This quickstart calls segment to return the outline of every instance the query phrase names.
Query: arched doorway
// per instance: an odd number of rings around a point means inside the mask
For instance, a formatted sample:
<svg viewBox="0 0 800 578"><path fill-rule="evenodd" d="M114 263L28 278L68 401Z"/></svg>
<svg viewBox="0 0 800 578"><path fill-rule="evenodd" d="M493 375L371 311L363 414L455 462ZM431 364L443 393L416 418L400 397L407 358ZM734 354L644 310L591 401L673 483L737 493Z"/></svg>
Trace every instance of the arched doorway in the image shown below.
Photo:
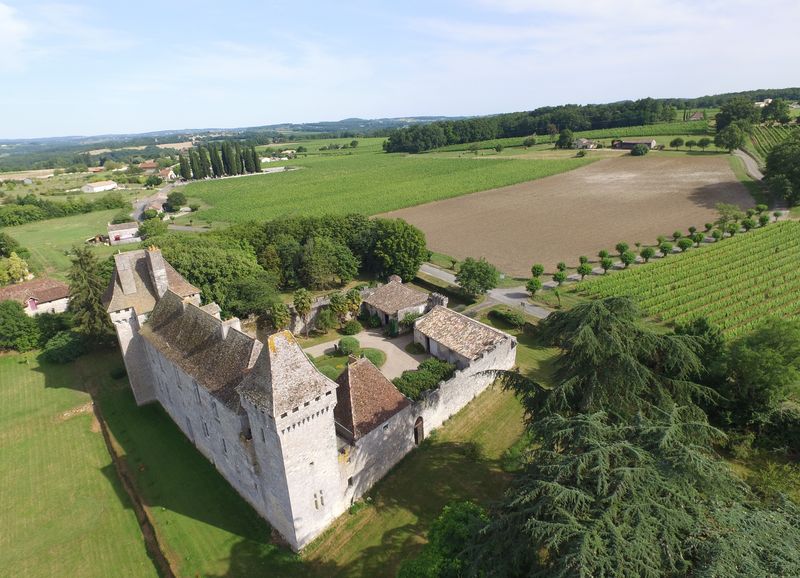
<svg viewBox="0 0 800 578"><path fill-rule="evenodd" d="M420 415L415 422L414 429L414 442L417 446L423 441L424 437L424 430L423 419Z"/></svg>

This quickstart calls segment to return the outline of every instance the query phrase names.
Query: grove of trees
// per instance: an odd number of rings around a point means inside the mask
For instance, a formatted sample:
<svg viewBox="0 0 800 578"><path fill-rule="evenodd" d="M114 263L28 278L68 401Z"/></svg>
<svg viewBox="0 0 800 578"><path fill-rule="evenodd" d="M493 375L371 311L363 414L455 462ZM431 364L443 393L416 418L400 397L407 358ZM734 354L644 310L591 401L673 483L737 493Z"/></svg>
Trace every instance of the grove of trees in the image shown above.
<svg viewBox="0 0 800 578"><path fill-rule="evenodd" d="M260 157L256 150L254 145L244 145L237 142L223 141L221 142L213 142L190 149L186 155L182 154L179 157L179 174L184 180L211 178L256 173L260 173L262 169Z"/></svg>

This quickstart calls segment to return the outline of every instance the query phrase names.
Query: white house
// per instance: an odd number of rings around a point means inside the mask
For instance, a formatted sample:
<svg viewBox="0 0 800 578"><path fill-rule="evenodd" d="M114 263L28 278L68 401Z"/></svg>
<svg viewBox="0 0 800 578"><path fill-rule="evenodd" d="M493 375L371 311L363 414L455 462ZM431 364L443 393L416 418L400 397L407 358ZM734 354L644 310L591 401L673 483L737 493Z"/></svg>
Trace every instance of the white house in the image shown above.
<svg viewBox="0 0 800 578"><path fill-rule="evenodd" d="M49 278L38 278L32 280L0 287L0 301L12 300L22 304L27 315L33 316L43 313L60 313L66 311L69 300L69 287L65 283Z"/></svg>
<svg viewBox="0 0 800 578"><path fill-rule="evenodd" d="M140 242L141 238L138 236L139 224L136 222L125 222L127 223L113 224L108 223L108 237L111 245L116 245Z"/></svg>
<svg viewBox="0 0 800 578"><path fill-rule="evenodd" d="M584 138L580 138L575 141L575 148L580 149L596 149L597 145L594 141Z"/></svg>
<svg viewBox="0 0 800 578"><path fill-rule="evenodd" d="M118 186L116 182L109 180L104 180L106 181L101 181L89 183L86 184L81 187L81 191L87 193L94 193L112 190L116 189Z"/></svg>

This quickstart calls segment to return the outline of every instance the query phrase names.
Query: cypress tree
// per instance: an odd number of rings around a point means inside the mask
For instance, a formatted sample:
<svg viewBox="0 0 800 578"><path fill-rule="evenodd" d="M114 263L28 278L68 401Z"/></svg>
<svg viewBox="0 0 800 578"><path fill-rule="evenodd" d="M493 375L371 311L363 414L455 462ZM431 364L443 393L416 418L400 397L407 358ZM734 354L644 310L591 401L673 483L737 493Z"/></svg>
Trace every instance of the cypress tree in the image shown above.
<svg viewBox="0 0 800 578"><path fill-rule="evenodd" d="M76 247L70 270L68 274L70 299L68 307L73 316L75 330L93 342L98 343L109 341L114 332L108 315L102 303L102 297L107 285L107 280L102 275L99 262L90 248L86 246Z"/></svg>
<svg viewBox="0 0 800 578"><path fill-rule="evenodd" d="M179 161L180 165L179 171L181 176L184 180L191 180L191 171L188 160L182 153L179 157Z"/></svg>
<svg viewBox="0 0 800 578"><path fill-rule="evenodd" d="M192 172L193 179L198 179L202 178L202 170L200 166L199 156L196 151L189 151L189 160Z"/></svg>
<svg viewBox="0 0 800 578"><path fill-rule="evenodd" d="M245 173L252 173L255 171L255 167L253 159L252 148L244 148L242 153L244 168Z"/></svg>
<svg viewBox="0 0 800 578"><path fill-rule="evenodd" d="M256 173L260 173L262 170L260 155L257 152L254 146L252 147L251 147L253 158L254 168Z"/></svg>
<svg viewBox="0 0 800 578"><path fill-rule="evenodd" d="M221 159L220 154L218 149L212 145L209 146L210 160L214 177L220 177L224 175L224 167Z"/></svg>
<svg viewBox="0 0 800 578"><path fill-rule="evenodd" d="M234 175L236 174L232 148L229 141L223 142L221 147L222 151L222 159L225 175Z"/></svg>
<svg viewBox="0 0 800 578"><path fill-rule="evenodd" d="M233 158L235 166L235 174L244 174L244 165L242 157L242 151L240 146L238 142L234 146L234 153Z"/></svg>
<svg viewBox="0 0 800 578"><path fill-rule="evenodd" d="M199 154L200 168L203 174L203 178L206 178L212 176L212 171L211 167L210 160L207 149L204 147L200 147L198 153Z"/></svg>

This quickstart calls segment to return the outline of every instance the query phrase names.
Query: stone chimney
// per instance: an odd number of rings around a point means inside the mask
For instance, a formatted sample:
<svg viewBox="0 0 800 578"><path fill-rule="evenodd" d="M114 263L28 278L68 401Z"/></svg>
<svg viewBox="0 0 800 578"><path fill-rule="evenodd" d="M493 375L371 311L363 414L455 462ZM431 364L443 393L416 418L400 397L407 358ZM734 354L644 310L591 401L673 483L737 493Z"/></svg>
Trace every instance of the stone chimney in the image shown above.
<svg viewBox="0 0 800 578"><path fill-rule="evenodd" d="M129 295L137 292L137 290L134 273L133 269L134 265L131 261L128 254L116 254L114 257L117 274L123 293L124 294Z"/></svg>
<svg viewBox="0 0 800 578"><path fill-rule="evenodd" d="M233 317L223 321L220 326L223 339L227 337L228 332L231 327L241 332L241 324L239 318Z"/></svg>
<svg viewBox="0 0 800 578"><path fill-rule="evenodd" d="M443 307L447 307L448 301L448 297L439 293L434 292L429 294L428 299L428 310L432 309L438 305Z"/></svg>
<svg viewBox="0 0 800 578"><path fill-rule="evenodd" d="M161 252L157 247L152 246L147 249L146 253L148 268L153 286L159 298L163 296L169 287L168 282L165 262Z"/></svg>
<svg viewBox="0 0 800 578"><path fill-rule="evenodd" d="M400 276L396 275L393 275L389 276L388 281L389 283L394 282L401 284L402 284L402 279Z"/></svg>

